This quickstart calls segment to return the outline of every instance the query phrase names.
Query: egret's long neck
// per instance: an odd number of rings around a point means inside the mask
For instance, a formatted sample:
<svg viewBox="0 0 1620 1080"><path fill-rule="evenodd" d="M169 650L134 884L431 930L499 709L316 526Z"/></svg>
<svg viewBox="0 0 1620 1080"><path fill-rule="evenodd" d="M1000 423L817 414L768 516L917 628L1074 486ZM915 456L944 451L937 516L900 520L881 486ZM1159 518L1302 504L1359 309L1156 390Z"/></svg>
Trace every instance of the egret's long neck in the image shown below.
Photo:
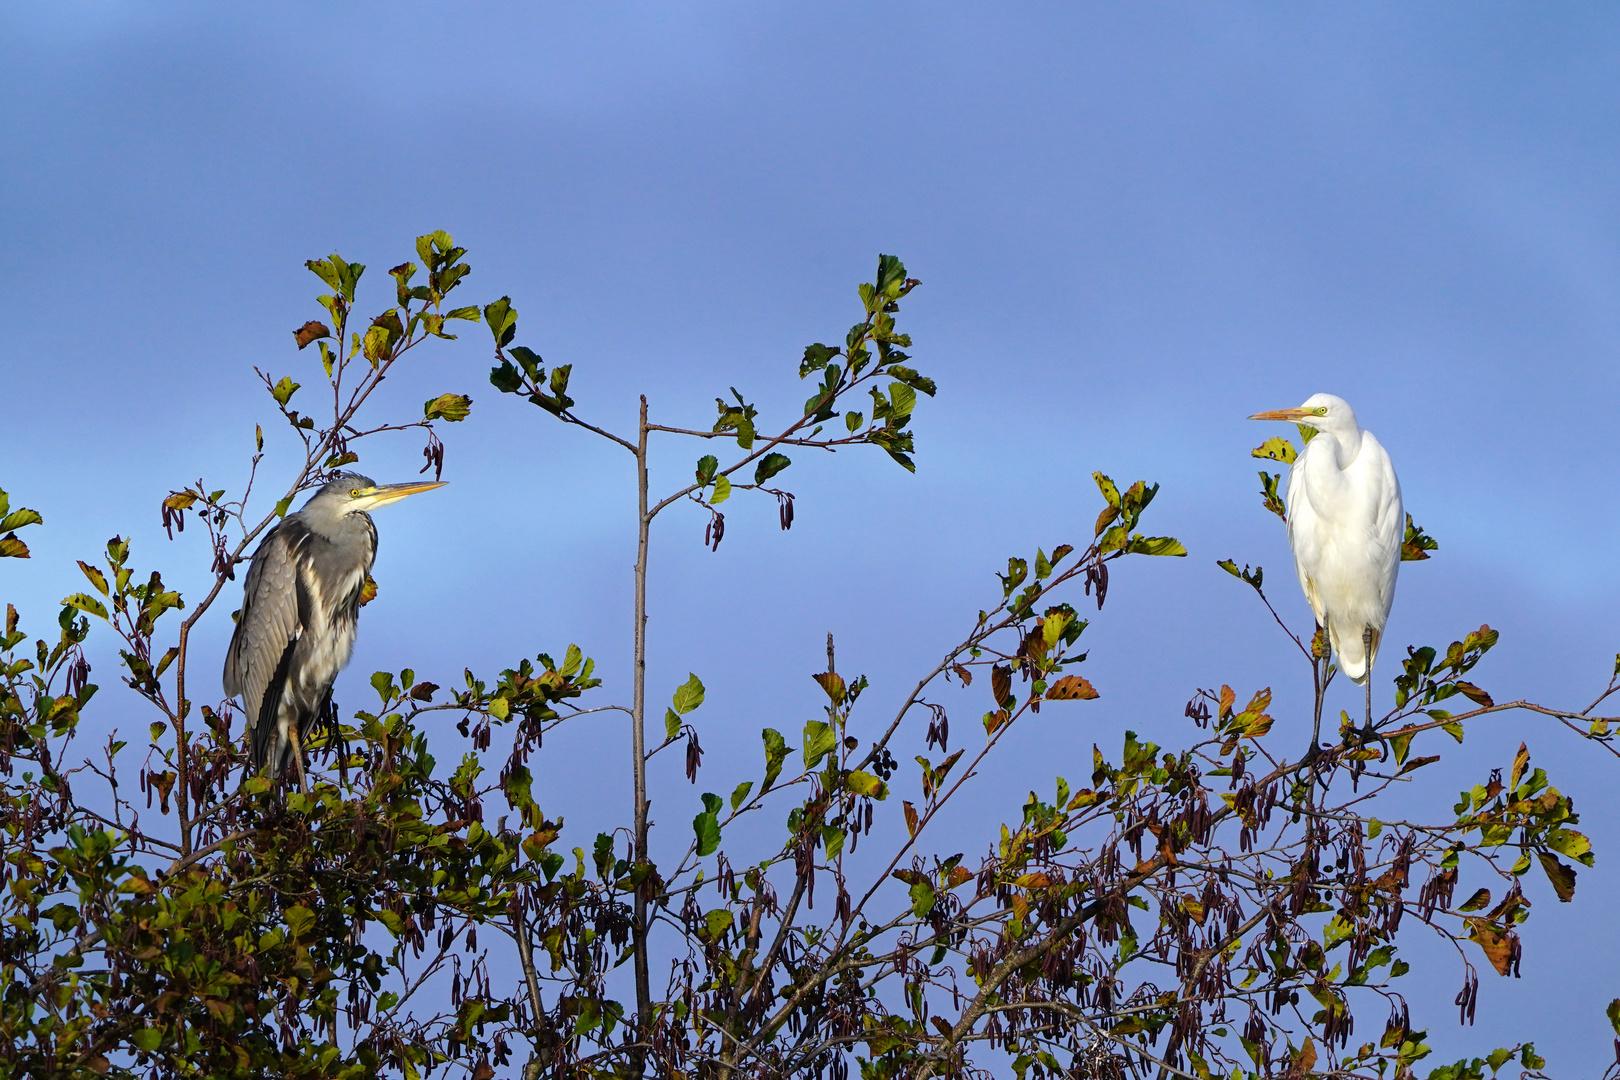
<svg viewBox="0 0 1620 1080"><path fill-rule="evenodd" d="M1330 439L1334 449L1335 463L1340 470L1347 468L1354 462L1360 453L1362 442L1362 432L1358 425L1348 424L1335 426L1321 430L1319 437L1326 436Z"/></svg>

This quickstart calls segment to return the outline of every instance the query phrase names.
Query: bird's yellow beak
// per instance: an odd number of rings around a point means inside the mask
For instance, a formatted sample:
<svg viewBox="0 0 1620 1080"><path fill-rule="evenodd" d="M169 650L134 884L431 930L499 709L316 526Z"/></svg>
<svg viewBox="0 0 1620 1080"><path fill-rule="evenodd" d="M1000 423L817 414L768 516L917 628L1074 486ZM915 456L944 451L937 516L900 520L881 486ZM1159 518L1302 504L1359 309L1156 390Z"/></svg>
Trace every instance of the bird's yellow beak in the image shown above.
<svg viewBox="0 0 1620 1080"><path fill-rule="evenodd" d="M379 507L398 501L410 495L431 490L444 486L445 482L414 482L378 486L360 496L365 499L369 507Z"/></svg>
<svg viewBox="0 0 1620 1080"><path fill-rule="evenodd" d="M1258 413L1248 417L1252 420L1298 422L1308 416L1316 415L1315 411L1301 407L1290 408Z"/></svg>

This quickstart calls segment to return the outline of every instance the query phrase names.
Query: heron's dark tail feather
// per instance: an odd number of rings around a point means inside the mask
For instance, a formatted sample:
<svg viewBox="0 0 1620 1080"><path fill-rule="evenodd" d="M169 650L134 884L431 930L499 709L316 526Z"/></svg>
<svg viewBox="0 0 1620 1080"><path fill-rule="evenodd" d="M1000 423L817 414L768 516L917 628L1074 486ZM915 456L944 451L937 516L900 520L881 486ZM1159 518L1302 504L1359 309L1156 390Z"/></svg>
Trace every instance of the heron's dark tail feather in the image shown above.
<svg viewBox="0 0 1620 1080"><path fill-rule="evenodd" d="M287 643L263 695L257 719L251 730L251 750L255 771L275 778L280 776L286 766L289 748L279 737L278 718L289 672L297 642L296 637ZM271 761L272 749L276 760Z"/></svg>

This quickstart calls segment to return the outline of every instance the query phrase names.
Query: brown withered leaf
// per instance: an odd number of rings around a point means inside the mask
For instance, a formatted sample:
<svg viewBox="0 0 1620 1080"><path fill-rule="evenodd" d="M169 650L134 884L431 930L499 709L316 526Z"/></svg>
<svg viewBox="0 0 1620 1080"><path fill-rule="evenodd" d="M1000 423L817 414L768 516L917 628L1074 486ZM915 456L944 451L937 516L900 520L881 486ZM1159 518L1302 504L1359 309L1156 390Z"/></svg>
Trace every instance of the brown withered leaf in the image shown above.
<svg viewBox="0 0 1620 1080"><path fill-rule="evenodd" d="M376 596L378 592L378 587L376 581L367 573L364 584L362 587L358 603L362 606L369 604Z"/></svg>
<svg viewBox="0 0 1620 1080"><path fill-rule="evenodd" d="M964 867L958 866L952 868L948 875L948 887L954 889L974 878L973 873Z"/></svg>
<svg viewBox="0 0 1620 1080"><path fill-rule="evenodd" d="M992 713L986 713L984 721L987 735L992 735L1006 723L1009 717L1009 713L1005 708Z"/></svg>
<svg viewBox="0 0 1620 1080"><path fill-rule="evenodd" d="M1314 1042L1311 1038L1307 1038L1304 1046L1300 1051L1296 1060L1299 1074L1309 1075L1317 1061L1318 1055Z"/></svg>
<svg viewBox="0 0 1620 1080"><path fill-rule="evenodd" d="M1100 696L1098 691L1083 676L1071 675L1058 679L1048 689L1044 697L1049 700L1093 700Z"/></svg>
<svg viewBox="0 0 1620 1080"><path fill-rule="evenodd" d="M481 1058L479 1061L472 1074L471 1080L490 1080L494 1077L495 1073L487 1058Z"/></svg>
<svg viewBox="0 0 1620 1080"><path fill-rule="evenodd" d="M813 679L819 684L826 693L834 706L841 705L846 695L846 684L840 675L834 672L823 672L812 675Z"/></svg>
<svg viewBox="0 0 1620 1080"><path fill-rule="evenodd" d="M909 835L915 837L918 825L918 815L913 805L908 801L903 803L903 810Z"/></svg>
<svg viewBox="0 0 1620 1080"><path fill-rule="evenodd" d="M1235 703L1236 696L1234 691L1230 686L1222 684L1219 700L1219 719L1225 719L1230 715Z"/></svg>
<svg viewBox="0 0 1620 1080"><path fill-rule="evenodd" d="M1574 894L1576 881L1576 872L1573 867L1563 863L1549 852L1538 851L1537 856L1560 902L1570 902Z"/></svg>
<svg viewBox="0 0 1620 1080"><path fill-rule="evenodd" d="M952 669L957 676L961 680L963 687L970 686L973 678L971 670L959 663L952 664Z"/></svg>
<svg viewBox="0 0 1620 1080"><path fill-rule="evenodd" d="M1468 938L1479 945L1493 968L1499 975L1506 976L1511 973L1517 953L1518 939L1512 931L1504 931L1479 918L1468 918Z"/></svg>
<svg viewBox="0 0 1620 1080"><path fill-rule="evenodd" d="M1111 505L1105 507L1100 513L1096 523L1095 535L1100 536L1119 515L1119 508Z"/></svg>
<svg viewBox="0 0 1620 1080"><path fill-rule="evenodd" d="M1454 683L1458 691L1477 704L1486 707L1494 706L1494 701L1486 691L1471 683L1460 680Z"/></svg>
<svg viewBox="0 0 1620 1080"><path fill-rule="evenodd" d="M1492 894L1488 888L1480 888L1456 910L1463 912L1468 912L1482 909L1490 903Z"/></svg>
<svg viewBox="0 0 1620 1080"><path fill-rule="evenodd" d="M0 557L30 558L30 552L25 543L17 537L15 531L0 538Z"/></svg>
<svg viewBox="0 0 1620 1080"><path fill-rule="evenodd" d="M314 320L310 320L294 331L295 340L300 351L314 341L330 337L331 333L329 328L321 322Z"/></svg>
<svg viewBox="0 0 1620 1080"><path fill-rule="evenodd" d="M412 699L420 701L430 701L434 693L439 689L439 685L425 681L415 684L412 688L409 695Z"/></svg>
<svg viewBox="0 0 1620 1080"><path fill-rule="evenodd" d="M997 705L1002 705L1010 695L1011 687L1011 668L1006 665L995 665L992 669L992 693Z"/></svg>

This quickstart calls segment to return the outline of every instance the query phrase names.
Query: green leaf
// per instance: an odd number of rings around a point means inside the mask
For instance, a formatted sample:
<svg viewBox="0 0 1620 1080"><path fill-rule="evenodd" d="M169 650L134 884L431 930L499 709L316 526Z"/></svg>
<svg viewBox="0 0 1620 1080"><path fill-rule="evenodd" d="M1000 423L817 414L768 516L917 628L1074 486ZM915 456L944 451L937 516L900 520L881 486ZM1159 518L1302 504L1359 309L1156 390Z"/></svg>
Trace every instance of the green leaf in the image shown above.
<svg viewBox="0 0 1620 1080"><path fill-rule="evenodd" d="M848 774L846 782L849 789L856 794L873 798L881 801L886 797L887 791L885 783L877 777L862 770L856 770Z"/></svg>
<svg viewBox="0 0 1620 1080"><path fill-rule="evenodd" d="M896 256L880 254L876 282L876 292L889 300L897 299L909 291L905 267L902 261ZM918 284L912 281L910 285Z"/></svg>
<svg viewBox="0 0 1620 1080"><path fill-rule="evenodd" d="M673 702L674 711L680 715L684 715L693 711L703 704L705 697L705 688L696 675L689 673L689 679L675 691Z"/></svg>
<svg viewBox="0 0 1620 1080"><path fill-rule="evenodd" d="M1620 998L1616 998L1606 1007L1605 1014L1610 1022L1612 1027L1617 1035L1620 1035Z"/></svg>
<svg viewBox="0 0 1620 1080"><path fill-rule="evenodd" d="M1120 497L1116 486L1110 478L1099 472L1094 472L1093 477L1109 506L1117 508L1120 506Z"/></svg>
<svg viewBox="0 0 1620 1080"><path fill-rule="evenodd" d="M275 509L275 513L278 518L284 518L295 496L291 495L277 502Z"/></svg>
<svg viewBox="0 0 1620 1080"><path fill-rule="evenodd" d="M450 422L458 422L464 420L470 413L471 399L465 395L446 393L424 403L424 420L432 420L442 418Z"/></svg>
<svg viewBox="0 0 1620 1080"><path fill-rule="evenodd" d="M936 902L936 894L932 883L924 877L915 882L909 890L913 913L920 918L924 918L930 913Z"/></svg>
<svg viewBox="0 0 1620 1080"><path fill-rule="evenodd" d="M708 500L711 505L723 502L731 496L732 484L727 476L721 475L715 478L714 489Z"/></svg>
<svg viewBox="0 0 1620 1080"><path fill-rule="evenodd" d="M337 292L342 292L343 279L337 268L331 260L309 260L305 262L307 268L314 273L330 288Z"/></svg>
<svg viewBox="0 0 1620 1080"><path fill-rule="evenodd" d="M810 373L826 366L828 362L839 354L840 350L818 342L806 347L800 368L800 379L806 378Z"/></svg>
<svg viewBox="0 0 1620 1080"><path fill-rule="evenodd" d="M734 921L734 914L729 910L722 908L717 908L705 914L705 927L708 942L717 942L720 938L732 925Z"/></svg>
<svg viewBox="0 0 1620 1080"><path fill-rule="evenodd" d="M288 377L284 376L275 384L271 388L272 397L282 406L286 406L295 392L299 389L301 384L295 383Z"/></svg>
<svg viewBox="0 0 1620 1080"><path fill-rule="evenodd" d="M1187 556L1187 550L1179 541L1168 537L1144 537L1138 534L1131 538L1126 549L1128 553L1143 554L1153 556Z"/></svg>
<svg viewBox="0 0 1620 1080"><path fill-rule="evenodd" d="M108 612L105 606L97 599L83 592L73 594L65 598L62 602L65 607L72 608L98 617L104 620L108 620Z"/></svg>
<svg viewBox="0 0 1620 1080"><path fill-rule="evenodd" d="M1297 458L1297 453L1292 443L1283 437L1278 436L1267 439L1263 444L1251 451L1251 457L1273 460L1286 464L1292 464Z"/></svg>
<svg viewBox="0 0 1620 1080"><path fill-rule="evenodd" d="M491 369L489 380L491 384L503 393L516 393L521 390L523 383L522 377L517 368L508 361L503 359L501 364Z"/></svg>
<svg viewBox="0 0 1620 1080"><path fill-rule="evenodd" d="M666 709L665 723L666 733L666 741L671 741L679 736L683 723L673 709Z"/></svg>
<svg viewBox="0 0 1620 1080"><path fill-rule="evenodd" d="M470 321L477 321L479 317L479 312L477 306L465 306L452 309L444 315L447 318L460 319Z"/></svg>
<svg viewBox="0 0 1620 1080"><path fill-rule="evenodd" d="M395 693L393 673L385 671L377 671L370 677L370 683L379 695L383 705L388 705Z"/></svg>
<svg viewBox="0 0 1620 1080"><path fill-rule="evenodd" d="M32 509L21 508L0 518L0 531L9 532L30 525L42 524L43 520L40 514Z"/></svg>
<svg viewBox="0 0 1620 1080"><path fill-rule="evenodd" d="M295 939L303 937L314 928L316 921L316 915L311 909L298 903L286 909L284 914L286 924L291 935Z"/></svg>
<svg viewBox="0 0 1620 1080"><path fill-rule="evenodd" d="M742 804L746 799L753 786L753 781L744 781L737 786L731 796L730 801L731 808L735 812Z"/></svg>
<svg viewBox="0 0 1620 1080"><path fill-rule="evenodd" d="M504 296L484 308L484 317L491 330L498 349L509 345L515 335L517 313L511 306L509 297Z"/></svg>
<svg viewBox="0 0 1620 1080"><path fill-rule="evenodd" d="M156 1051L162 1042L163 1034L160 1029L147 1027L133 1033L130 1039L139 1050L150 1052Z"/></svg>
<svg viewBox="0 0 1620 1080"><path fill-rule="evenodd" d="M718 814L723 805L721 797L705 792L703 799L706 809L694 818L693 825L697 843L697 854L701 857L710 854L717 849L721 835L718 818Z"/></svg>
<svg viewBox="0 0 1620 1080"><path fill-rule="evenodd" d="M822 759L837 747L837 734L827 722L813 720L806 723L804 730L805 745L803 751L803 759L806 769L815 768Z"/></svg>
<svg viewBox="0 0 1620 1080"><path fill-rule="evenodd" d="M791 463L790 459L785 455L775 452L770 452L757 464L755 475L755 483L761 485L788 467Z"/></svg>
<svg viewBox="0 0 1620 1080"><path fill-rule="evenodd" d="M1549 847L1560 854L1591 866L1593 861L1591 844L1587 837L1576 831L1568 829L1557 829L1548 835L1547 842Z"/></svg>
<svg viewBox="0 0 1620 1080"><path fill-rule="evenodd" d="M780 774L785 758L792 748L786 746L784 737L774 728L766 728L761 731L766 760L765 775L761 790L768 790Z"/></svg>
<svg viewBox="0 0 1620 1080"><path fill-rule="evenodd" d="M1439 549L1438 542L1428 535L1419 527L1414 524L1412 516L1409 512L1406 516L1406 526L1401 549L1401 561L1422 561L1430 558L1428 552Z"/></svg>
<svg viewBox="0 0 1620 1080"><path fill-rule="evenodd" d="M708 484L713 480L718 469L718 459L713 455L705 455L699 459L695 473L696 480L700 484Z"/></svg>
<svg viewBox="0 0 1620 1080"><path fill-rule="evenodd" d="M907 384L898 381L890 383L889 392L894 425L903 425L910 416L914 410L916 401L916 391Z"/></svg>

